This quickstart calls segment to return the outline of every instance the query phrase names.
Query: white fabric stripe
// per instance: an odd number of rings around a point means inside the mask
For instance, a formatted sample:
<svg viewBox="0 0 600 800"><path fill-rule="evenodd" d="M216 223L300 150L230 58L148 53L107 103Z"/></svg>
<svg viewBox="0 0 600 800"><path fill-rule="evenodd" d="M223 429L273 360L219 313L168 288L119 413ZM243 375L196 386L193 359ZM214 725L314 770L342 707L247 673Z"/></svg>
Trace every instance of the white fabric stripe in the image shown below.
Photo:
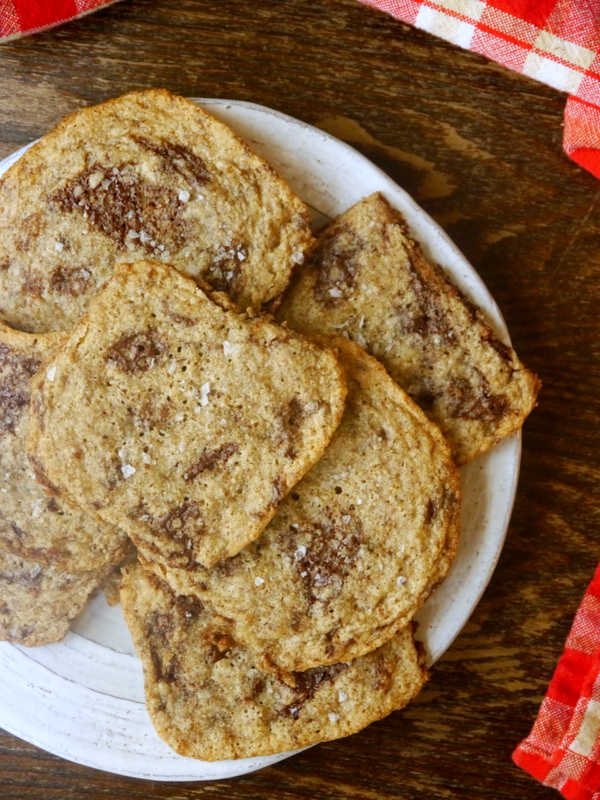
<svg viewBox="0 0 600 800"><path fill-rule="evenodd" d="M537 49L556 56L568 62L581 69L588 69L591 65L596 55L594 51L588 49L566 41L547 31L542 30L536 38L533 46Z"/></svg>
<svg viewBox="0 0 600 800"><path fill-rule="evenodd" d="M454 44L464 48L469 48L472 40L475 29L474 25L470 23L462 21L454 17L448 15L443 11L434 10L428 7L422 6L417 16L415 23L416 26L432 34L440 37Z"/></svg>
<svg viewBox="0 0 600 800"><path fill-rule="evenodd" d="M572 752L585 757L589 757L596 742L597 737L600 730L600 703L594 700L589 700L584 717L580 726L577 736L571 744L569 748Z"/></svg>
<svg viewBox="0 0 600 800"><path fill-rule="evenodd" d="M453 11L474 21L479 21L485 10L487 4L478 0L436 0L436 5L441 9L445 9Z"/></svg>
<svg viewBox="0 0 600 800"><path fill-rule="evenodd" d="M584 76L583 73L547 58L535 52L530 52L526 58L522 73L543 82L557 89L571 94L575 94Z"/></svg>

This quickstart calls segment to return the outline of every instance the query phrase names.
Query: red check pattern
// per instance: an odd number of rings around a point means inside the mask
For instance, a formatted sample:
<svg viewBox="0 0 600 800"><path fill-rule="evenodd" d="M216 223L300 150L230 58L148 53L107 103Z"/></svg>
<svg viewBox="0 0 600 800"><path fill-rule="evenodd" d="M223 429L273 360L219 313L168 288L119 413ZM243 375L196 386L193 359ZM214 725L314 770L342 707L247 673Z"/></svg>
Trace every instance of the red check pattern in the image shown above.
<svg viewBox="0 0 600 800"><path fill-rule="evenodd" d="M579 608L559 662L531 733L517 748L513 755L514 762L545 784L558 790L569 800L600 800L600 570L599 566Z"/></svg>
<svg viewBox="0 0 600 800"><path fill-rule="evenodd" d="M0 42L6 41L37 32L84 15L104 6L109 5L117 0L0 0Z"/></svg>
<svg viewBox="0 0 600 800"><path fill-rule="evenodd" d="M564 150L573 160L600 178L600 0L360 0L366 4L386 12L399 19L462 47L479 53L513 70L541 81L570 95L565 108Z"/></svg>

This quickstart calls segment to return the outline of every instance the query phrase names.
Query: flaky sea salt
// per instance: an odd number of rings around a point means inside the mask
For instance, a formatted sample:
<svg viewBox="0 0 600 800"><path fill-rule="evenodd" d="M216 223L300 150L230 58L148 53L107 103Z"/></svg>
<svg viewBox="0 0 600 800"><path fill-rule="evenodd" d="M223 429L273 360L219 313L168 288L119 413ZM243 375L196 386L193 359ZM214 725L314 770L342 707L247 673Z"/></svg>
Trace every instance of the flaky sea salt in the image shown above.
<svg viewBox="0 0 600 800"><path fill-rule="evenodd" d="M144 464L150 465L152 462L152 460L149 454L143 451L142 456L142 460Z"/></svg>
<svg viewBox="0 0 600 800"><path fill-rule="evenodd" d="M136 471L136 470L133 466L129 464L126 464L121 467L122 474L126 479L132 476Z"/></svg>
<svg viewBox="0 0 600 800"><path fill-rule="evenodd" d="M39 499L34 502L34 504L32 508L31 515L34 519L39 517L42 514L43 500Z"/></svg>
<svg viewBox="0 0 600 800"><path fill-rule="evenodd" d="M61 252L62 252L64 248L64 244L62 242L58 241L55 242L55 247L56 251Z"/></svg>
<svg viewBox="0 0 600 800"><path fill-rule="evenodd" d="M339 721L339 715L335 713L331 712L327 715L331 723L335 723Z"/></svg>
<svg viewBox="0 0 600 800"><path fill-rule="evenodd" d="M223 347L224 355L227 356L231 354L233 352L234 348L232 344L228 341L226 339L223 343Z"/></svg>
<svg viewBox="0 0 600 800"><path fill-rule="evenodd" d="M178 196L179 200L184 203L189 201L190 197L190 192L186 190L180 190Z"/></svg>
<svg viewBox="0 0 600 800"><path fill-rule="evenodd" d="M340 690L338 694L338 699L341 704L347 700L347 694L344 692Z"/></svg>
<svg viewBox="0 0 600 800"><path fill-rule="evenodd" d="M133 239L138 239L140 235L139 233L132 229L131 228L128 232L128 238Z"/></svg>
<svg viewBox="0 0 600 800"><path fill-rule="evenodd" d="M357 500L357 505L361 505L362 504L362 500L363 499L359 498Z"/></svg>
<svg viewBox="0 0 600 800"><path fill-rule="evenodd" d="M54 381L56 374L56 370L57 370L56 366L53 365L48 368L46 372L46 376L47 380L51 382Z"/></svg>
<svg viewBox="0 0 600 800"><path fill-rule="evenodd" d="M302 264L304 261L304 255L303 253L299 251L295 251L292 255L292 261L296 264Z"/></svg>
<svg viewBox="0 0 600 800"><path fill-rule="evenodd" d="M342 521L344 524L348 524L351 520L351 516L349 515L343 515L342 517Z"/></svg>
<svg viewBox="0 0 600 800"><path fill-rule="evenodd" d="M402 586L407 582L407 578L403 576L399 576L396 581L398 586Z"/></svg>
<svg viewBox="0 0 600 800"><path fill-rule="evenodd" d="M29 573L30 578L34 579L35 578L41 573L41 568L39 564L35 563L31 569Z"/></svg>
<svg viewBox="0 0 600 800"><path fill-rule="evenodd" d="M335 287L334 287L330 289L328 293L331 297L338 298L342 297L342 292L339 288Z"/></svg>
<svg viewBox="0 0 600 800"><path fill-rule="evenodd" d="M261 585L265 582L263 578L259 577L256 577L254 583L257 587Z"/></svg>
<svg viewBox="0 0 600 800"><path fill-rule="evenodd" d="M305 557L307 550L306 546L300 545L297 549L294 554L294 558L296 562L301 560Z"/></svg>
<svg viewBox="0 0 600 800"><path fill-rule="evenodd" d="M206 406L209 401L208 396L210 392L210 383L206 383L201 386L200 391L201 395L200 400L200 406Z"/></svg>

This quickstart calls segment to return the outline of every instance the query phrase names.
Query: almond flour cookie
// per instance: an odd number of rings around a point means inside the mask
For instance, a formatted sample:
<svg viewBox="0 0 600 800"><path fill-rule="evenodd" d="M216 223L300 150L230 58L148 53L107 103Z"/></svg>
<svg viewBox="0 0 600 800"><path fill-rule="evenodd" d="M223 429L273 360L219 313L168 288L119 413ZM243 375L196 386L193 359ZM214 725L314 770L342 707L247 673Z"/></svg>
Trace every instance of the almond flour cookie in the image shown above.
<svg viewBox="0 0 600 800"><path fill-rule="evenodd" d="M161 581L138 566L127 570L121 589L123 610L144 670L146 702L151 719L159 735L179 754L209 761L265 755L303 747L349 735L408 703L421 689L427 677L421 653L414 644L410 625L381 648L348 664L338 664L296 674L296 686L292 688L260 669L252 653L236 640L230 621L214 613L195 598L176 595Z"/></svg>
<svg viewBox="0 0 600 800"><path fill-rule="evenodd" d="M431 590L446 575L456 551L459 528L459 478L448 448L438 429L388 376L382 366L355 344L344 339L334 341L349 382L345 416L321 459L294 488L260 538L237 555L211 570L165 570L155 563L146 565L168 581L178 593L199 596L235 622L236 636L261 656L263 666L286 673L351 660L382 645L407 624Z"/></svg>
<svg viewBox="0 0 600 800"><path fill-rule="evenodd" d="M410 237L403 219L380 194L374 194L353 206L328 226L321 235L314 255L286 294L278 314L278 321L287 320L292 328L308 334L347 335L383 363L391 376L439 426L450 443L457 465L465 464L520 428L535 403L540 384L536 376L522 365L513 349L500 342L487 324L481 312L456 289L439 267L430 264Z"/></svg>
<svg viewBox="0 0 600 800"><path fill-rule="evenodd" d="M104 290L95 299L64 345L34 380L35 401L29 439L36 476L55 496L68 498L124 529L145 556L171 567L209 566L235 553L259 535L289 490L321 455L341 418L346 390L342 370L332 352L260 317L249 318L238 314L224 296L214 303L189 279L170 267L150 262L118 265Z"/></svg>
<svg viewBox="0 0 600 800"><path fill-rule="evenodd" d="M118 562L124 553L127 537L122 531L79 510L73 509L61 501L47 496L36 480L28 461L25 446L29 415L30 393L29 379L66 338L61 334L44 334L36 335L15 331L0 323L0 549L45 566L52 565L71 572L98 569L110 563Z"/></svg>
<svg viewBox="0 0 600 800"><path fill-rule="evenodd" d="M181 271L204 278L214 289L226 292L242 310L258 307L281 294L296 263L300 263L313 242L308 211L271 166L251 151L229 128L191 102L160 89L133 93L72 114L25 153L0 181L0 317L16 328L36 332L70 329L97 290L106 282L116 262L149 258L170 263Z"/></svg>
<svg viewBox="0 0 600 800"><path fill-rule="evenodd" d="M23 559L0 550L0 641L7 641L28 646L39 646L61 641L67 633L70 623L83 609L93 591L100 587L114 565L109 565L101 570L67 573L53 566L43 567L37 562Z"/></svg>

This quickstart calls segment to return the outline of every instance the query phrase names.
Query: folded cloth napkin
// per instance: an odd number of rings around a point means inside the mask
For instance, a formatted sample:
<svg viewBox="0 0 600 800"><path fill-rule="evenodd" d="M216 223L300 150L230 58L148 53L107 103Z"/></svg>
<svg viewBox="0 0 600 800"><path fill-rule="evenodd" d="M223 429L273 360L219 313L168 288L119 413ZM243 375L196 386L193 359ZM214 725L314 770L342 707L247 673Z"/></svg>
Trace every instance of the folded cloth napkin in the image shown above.
<svg viewBox="0 0 600 800"><path fill-rule="evenodd" d="M111 4L117 0L0 0L0 43L29 34L34 33L84 15L104 6Z"/></svg>
<svg viewBox="0 0 600 800"><path fill-rule="evenodd" d="M599 566L578 610L566 644L532 730L528 737L518 746L513 755L516 764L547 785L557 789L569 800L600 800L600 570Z"/></svg>
<svg viewBox="0 0 600 800"><path fill-rule="evenodd" d="M387 12L399 19L462 47L479 53L511 69L541 81L570 95L566 105L563 145L565 153L600 179L600 0L360 0L366 4Z"/></svg>

